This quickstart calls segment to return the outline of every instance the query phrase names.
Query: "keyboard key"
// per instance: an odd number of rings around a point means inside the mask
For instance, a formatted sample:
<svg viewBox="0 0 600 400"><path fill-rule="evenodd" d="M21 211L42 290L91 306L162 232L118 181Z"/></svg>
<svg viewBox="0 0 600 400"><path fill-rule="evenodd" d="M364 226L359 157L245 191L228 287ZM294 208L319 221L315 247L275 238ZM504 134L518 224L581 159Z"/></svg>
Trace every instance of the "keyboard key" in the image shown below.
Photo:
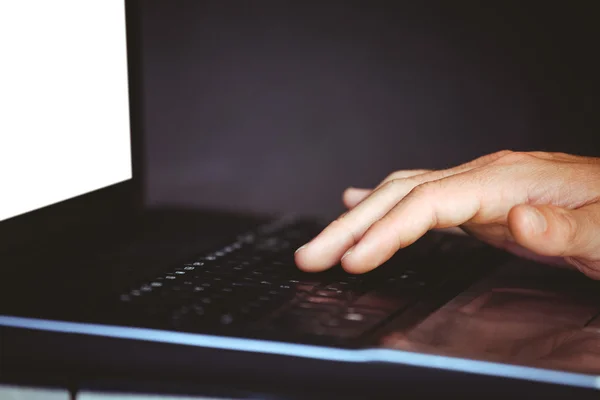
<svg viewBox="0 0 600 400"><path fill-rule="evenodd" d="M263 288L265 284L251 281L240 281L236 282L232 282L231 286L239 288L256 289Z"/></svg>
<svg viewBox="0 0 600 400"><path fill-rule="evenodd" d="M343 306L347 303L343 301L335 298L318 296L308 296L305 301L310 303L317 304L323 304L339 306Z"/></svg>
<svg viewBox="0 0 600 400"><path fill-rule="evenodd" d="M316 285L305 284L301 283L298 283L294 285L295 290L299 291L300 292L310 292L315 289Z"/></svg>
<svg viewBox="0 0 600 400"><path fill-rule="evenodd" d="M362 313L356 312L348 312L344 314L343 318L350 321L362 321L366 318L365 317Z"/></svg>
<svg viewBox="0 0 600 400"><path fill-rule="evenodd" d="M223 325L230 325L234 322L234 318L232 314L227 313L220 316L219 322Z"/></svg>
<svg viewBox="0 0 600 400"><path fill-rule="evenodd" d="M325 286L325 289L332 290L348 290L350 286L348 282L342 281L341 282L337 282L329 284Z"/></svg>
<svg viewBox="0 0 600 400"><path fill-rule="evenodd" d="M358 307L371 308L386 311L394 311L402 308L409 304L410 300L401 297L400 295L396 296L383 295L376 292L370 292L360 297L350 305L353 307Z"/></svg>
<svg viewBox="0 0 600 400"><path fill-rule="evenodd" d="M315 296L327 297L336 298L343 297L344 295L344 291L340 290L321 289L314 292Z"/></svg>

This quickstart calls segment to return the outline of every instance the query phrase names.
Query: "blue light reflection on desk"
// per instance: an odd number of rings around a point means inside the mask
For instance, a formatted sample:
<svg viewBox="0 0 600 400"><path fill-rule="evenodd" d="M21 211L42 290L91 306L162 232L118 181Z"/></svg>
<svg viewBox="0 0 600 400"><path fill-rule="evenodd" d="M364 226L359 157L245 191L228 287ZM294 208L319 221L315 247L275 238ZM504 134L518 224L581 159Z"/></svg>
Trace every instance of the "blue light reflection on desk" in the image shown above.
<svg viewBox="0 0 600 400"><path fill-rule="evenodd" d="M0 326L30 329L46 331L80 334L166 343L268 354L291 356L332 361L359 363L379 362L431 368L493 376L600 389L600 376L581 374L467 359L427 354L415 353L392 349L374 348L355 350L260 340L166 331L152 329L47 320L0 315Z"/></svg>

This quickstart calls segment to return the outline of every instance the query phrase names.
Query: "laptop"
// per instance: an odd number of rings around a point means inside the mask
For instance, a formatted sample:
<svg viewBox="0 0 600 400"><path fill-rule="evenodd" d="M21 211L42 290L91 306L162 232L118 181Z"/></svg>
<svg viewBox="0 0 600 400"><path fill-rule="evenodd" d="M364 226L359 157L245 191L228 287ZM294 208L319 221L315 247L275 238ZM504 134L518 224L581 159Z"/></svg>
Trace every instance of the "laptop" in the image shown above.
<svg viewBox="0 0 600 400"><path fill-rule="evenodd" d="M463 235L439 231L429 233L376 270L363 275L349 275L340 268L313 274L301 272L294 264L294 249L314 237L324 226L323 222L300 216L247 215L207 210L145 209L143 202L144 170L144 101L138 2L59 0L38 3L4 2L0 5L0 48L4 49L0 66L0 261L0 333L2 337L2 374L6 377L21 371L77 371L88 377L95 374L142 375L161 370L166 376L193 377L195 372L241 374L259 381L265 376L272 383L286 374L321 375L349 386L348 376L392 376L395 383L428 385L427 375L447 384L506 381L600 390L600 284L575 271L518 259Z"/></svg>

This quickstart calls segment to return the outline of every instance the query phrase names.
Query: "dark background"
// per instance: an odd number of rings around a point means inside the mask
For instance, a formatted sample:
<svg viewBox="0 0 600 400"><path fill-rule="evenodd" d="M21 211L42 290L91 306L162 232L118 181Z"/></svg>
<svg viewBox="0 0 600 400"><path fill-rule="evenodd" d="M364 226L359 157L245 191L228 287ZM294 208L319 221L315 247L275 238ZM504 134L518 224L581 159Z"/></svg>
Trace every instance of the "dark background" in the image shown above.
<svg viewBox="0 0 600 400"><path fill-rule="evenodd" d="M266 212L298 212L331 217L341 211L340 195L346 186L370 187L396 169L448 167L500 149L560 151L599 156L595 138L600 134L598 41L600 30L594 1L561 2L561 6L540 2L394 1L147 1L143 13L148 183L147 196L150 205L178 204Z"/></svg>

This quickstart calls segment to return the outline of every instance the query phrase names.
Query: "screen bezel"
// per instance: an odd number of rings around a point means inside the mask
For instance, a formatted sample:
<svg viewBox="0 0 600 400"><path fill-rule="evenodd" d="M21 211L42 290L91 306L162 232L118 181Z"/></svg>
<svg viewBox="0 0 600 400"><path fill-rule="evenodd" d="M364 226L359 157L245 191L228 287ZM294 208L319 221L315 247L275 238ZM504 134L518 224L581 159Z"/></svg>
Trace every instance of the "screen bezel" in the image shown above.
<svg viewBox="0 0 600 400"><path fill-rule="evenodd" d="M142 101L141 44L141 8L138 0L128 0L124 1L126 20L127 55L131 153L132 157L132 178L122 182L20 215L8 219L0 222L0 253L35 242L49 242L69 232L80 232L89 230L101 224L112 223L125 223L140 212L143 206L142 147Z"/></svg>

